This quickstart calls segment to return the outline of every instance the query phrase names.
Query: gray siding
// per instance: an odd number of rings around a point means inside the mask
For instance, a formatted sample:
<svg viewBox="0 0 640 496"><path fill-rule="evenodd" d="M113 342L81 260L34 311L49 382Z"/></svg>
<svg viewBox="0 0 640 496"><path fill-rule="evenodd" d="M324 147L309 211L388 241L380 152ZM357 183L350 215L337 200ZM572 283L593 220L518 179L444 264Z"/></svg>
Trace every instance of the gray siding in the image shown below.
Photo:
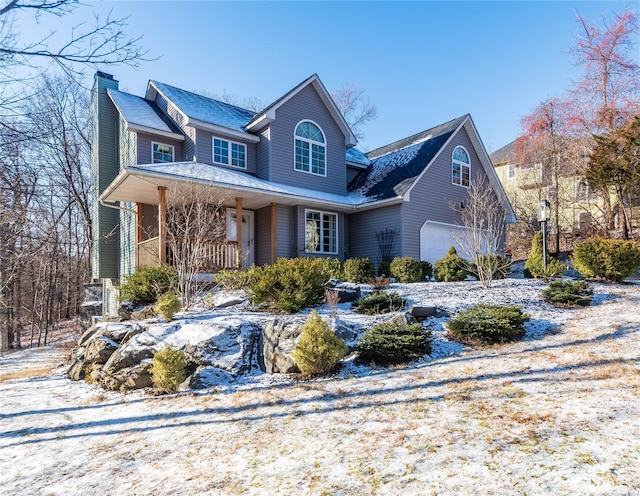
<svg viewBox="0 0 640 496"><path fill-rule="evenodd" d="M118 81L96 75L92 95L91 109L92 117L92 131L91 164L93 185L92 190L92 275L93 279L118 277L118 237L111 234L118 224L118 211L98 204L98 198L116 176L118 171L118 116L116 108L106 94L107 88L118 89Z"/></svg>
<svg viewBox="0 0 640 496"><path fill-rule="evenodd" d="M451 208L451 204L457 204L468 199L468 189L451 183L452 152L456 146L463 146L469 154L471 165L471 177L475 178L478 173L482 176L486 175L482 167L478 156L465 129L463 127L442 151L431 166L413 188L410 193L410 201L404 203L402 207L402 255L419 258L420 252L420 229L426 220L454 225L459 223L459 219L455 211Z"/></svg>
<svg viewBox="0 0 640 496"><path fill-rule="evenodd" d="M346 158L345 137L313 87L311 85L304 88L276 111L276 118L271 125L271 159L270 180L274 182L338 194L346 194ZM326 141L326 177L294 170L294 129L301 120L311 120L321 127L325 135Z"/></svg>
<svg viewBox="0 0 640 496"><path fill-rule="evenodd" d="M118 167L120 172L121 171L128 167L137 163L137 140L136 133L130 132L125 129L126 122L120 114L118 118L119 126L119 162Z"/></svg>
<svg viewBox="0 0 640 496"><path fill-rule="evenodd" d="M276 227L277 231L277 258L282 257L291 258L297 256L297 252L295 238L296 227L295 223L296 219L296 208L294 207L279 205L277 211Z"/></svg>
<svg viewBox="0 0 640 496"><path fill-rule="evenodd" d="M136 269L135 265L136 255L137 238L136 215L122 209L119 213L119 227L120 249L120 277L131 275ZM136 203L121 202L121 206L128 209L136 209Z"/></svg>
<svg viewBox="0 0 640 496"><path fill-rule="evenodd" d="M260 134L260 141L256 147L256 170L257 176L265 180L270 180L271 145L270 138L270 129L266 127Z"/></svg>
<svg viewBox="0 0 640 496"><path fill-rule="evenodd" d="M185 136L185 140L182 146L182 158L186 161L191 161L197 155L195 146L196 142L196 130L191 126L186 126L186 121L184 117L173 103L169 102L159 93L157 93L155 102L162 111L175 123Z"/></svg>
<svg viewBox="0 0 640 496"><path fill-rule="evenodd" d="M255 211L254 218L255 233L254 234L254 247L255 251L254 258L256 265L263 265L271 262L271 207L269 206Z"/></svg>
<svg viewBox="0 0 640 496"><path fill-rule="evenodd" d="M137 164L148 164L152 163L152 143L159 143L174 146L174 161L177 162L183 161L182 144L180 141L169 139L165 137L152 135L141 133L137 133Z"/></svg>
<svg viewBox="0 0 640 496"><path fill-rule="evenodd" d="M361 171L362 173L362 169L347 166L346 173L346 178L347 186Z"/></svg>
<svg viewBox="0 0 640 496"><path fill-rule="evenodd" d="M396 229L393 247L391 254L391 258L398 256L403 255L402 244L401 205L393 205L371 210L363 211L349 215L349 224L352 228L349 231L349 248L348 257L368 257L377 265L380 260L380 253L376 233L388 229Z"/></svg>

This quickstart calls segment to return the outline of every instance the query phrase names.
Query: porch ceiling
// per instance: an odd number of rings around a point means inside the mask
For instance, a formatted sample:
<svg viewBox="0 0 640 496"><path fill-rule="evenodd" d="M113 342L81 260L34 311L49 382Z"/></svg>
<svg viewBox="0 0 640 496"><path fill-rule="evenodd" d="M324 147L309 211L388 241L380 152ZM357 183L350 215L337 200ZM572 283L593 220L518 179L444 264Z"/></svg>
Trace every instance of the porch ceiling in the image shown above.
<svg viewBox="0 0 640 496"><path fill-rule="evenodd" d="M99 200L109 202L128 202L158 205L158 186L167 187L167 201L177 201L170 192L176 185L193 183L219 189L227 196L229 205L234 205L236 197L243 197L243 208L253 210L264 207L274 202L283 205L300 205L346 212L355 210L356 206L366 204L366 198L353 195L337 195L272 183L247 174L196 162L151 165L138 165L129 167L120 173L101 195Z"/></svg>

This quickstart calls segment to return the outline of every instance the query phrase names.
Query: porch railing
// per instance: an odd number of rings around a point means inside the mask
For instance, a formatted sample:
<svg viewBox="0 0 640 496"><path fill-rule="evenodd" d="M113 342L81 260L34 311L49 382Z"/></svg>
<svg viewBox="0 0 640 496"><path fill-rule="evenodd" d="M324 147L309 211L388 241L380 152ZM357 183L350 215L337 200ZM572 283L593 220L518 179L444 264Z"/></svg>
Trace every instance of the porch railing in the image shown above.
<svg viewBox="0 0 640 496"><path fill-rule="evenodd" d="M201 240L197 242L188 240L178 239L176 247L178 251L187 250L187 255L193 260L197 260L200 266L199 270L203 272L210 272L218 270L235 268L238 265L237 242L228 240ZM159 237L155 237L138 243L138 267L143 267L156 266L160 265L160 258L158 255ZM171 248L171 243L167 243L167 254L166 261L170 264L175 264L175 259L181 257L182 253L174 254ZM195 254L196 247L200 252Z"/></svg>

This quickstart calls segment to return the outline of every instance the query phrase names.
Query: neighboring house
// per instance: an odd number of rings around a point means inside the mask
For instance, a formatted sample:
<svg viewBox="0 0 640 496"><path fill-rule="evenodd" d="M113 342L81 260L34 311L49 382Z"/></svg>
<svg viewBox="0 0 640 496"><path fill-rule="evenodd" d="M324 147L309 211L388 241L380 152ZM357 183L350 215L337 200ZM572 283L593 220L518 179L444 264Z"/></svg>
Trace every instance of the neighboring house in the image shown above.
<svg viewBox="0 0 640 496"><path fill-rule="evenodd" d="M197 184L214 189L225 197L225 214L221 220L226 226L224 239L211 239L212 268L271 263L279 257L316 256L345 258L368 256L375 262L398 256L410 256L433 262L444 255L453 243L451 234L459 231L457 213L450 207L466 200L473 177L487 176L508 221L515 221L514 214L469 114L366 154L359 152L354 135L317 75L311 76L260 112L253 112L154 81L149 81L144 98L118 91L118 82L105 73L96 73L92 103L93 127L92 163L97 201L93 201L93 277L108 282L130 274L140 266L164 263L170 258L166 248L163 217L173 201L172 188L178 184Z"/></svg>

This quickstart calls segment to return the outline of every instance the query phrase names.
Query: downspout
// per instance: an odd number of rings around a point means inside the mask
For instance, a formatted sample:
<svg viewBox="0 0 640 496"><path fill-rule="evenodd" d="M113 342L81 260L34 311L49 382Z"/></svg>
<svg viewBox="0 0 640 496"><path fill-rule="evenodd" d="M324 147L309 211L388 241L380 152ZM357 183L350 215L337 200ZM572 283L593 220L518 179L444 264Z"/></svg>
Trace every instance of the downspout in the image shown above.
<svg viewBox="0 0 640 496"><path fill-rule="evenodd" d="M124 211L138 215L137 214L139 213L137 211L132 209L113 204L110 204L106 202L106 200L99 199L99 202L102 206L118 210Z"/></svg>

